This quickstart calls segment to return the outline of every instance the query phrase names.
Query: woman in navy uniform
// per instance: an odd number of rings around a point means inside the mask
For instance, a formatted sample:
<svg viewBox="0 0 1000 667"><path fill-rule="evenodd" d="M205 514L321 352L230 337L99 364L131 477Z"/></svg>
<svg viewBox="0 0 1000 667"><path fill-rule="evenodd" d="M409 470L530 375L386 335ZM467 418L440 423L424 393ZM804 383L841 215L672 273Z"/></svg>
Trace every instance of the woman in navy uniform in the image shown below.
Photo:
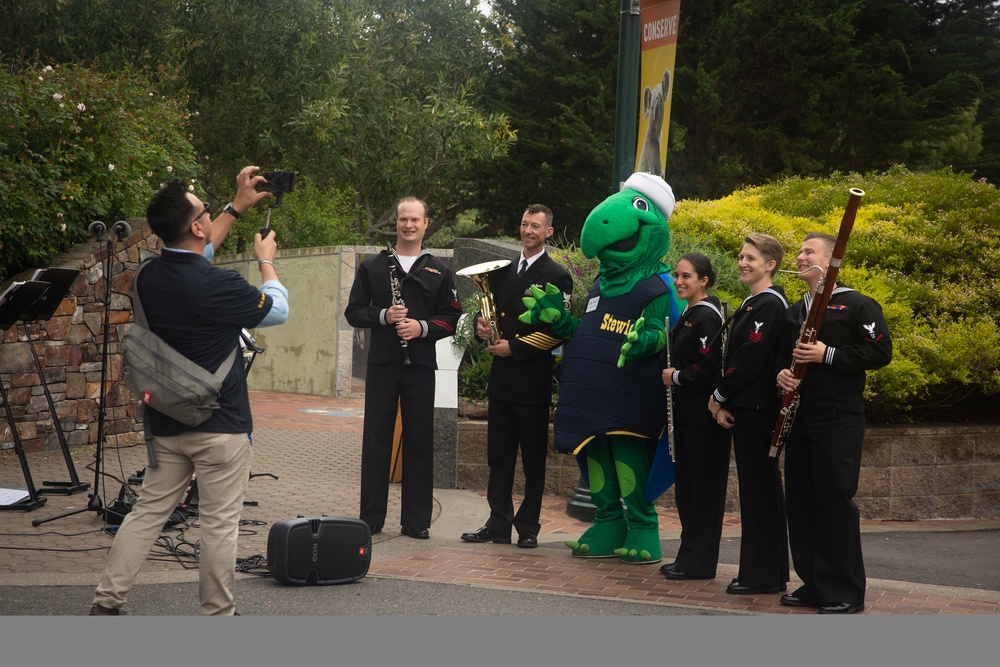
<svg viewBox="0 0 1000 667"><path fill-rule="evenodd" d="M769 456L770 442L780 403L775 380L779 367L777 359L787 301L781 288L773 285L772 278L779 268L785 251L776 238L765 234L756 233L747 236L738 261L740 279L751 291L733 316L721 377L709 402L709 409L723 427L731 429L738 476L741 523L741 543L738 575L726 589L729 594L765 594L785 591L789 575L789 563L784 494L778 460Z"/></svg>
<svg viewBox="0 0 1000 667"><path fill-rule="evenodd" d="M663 566L660 570L668 579L712 579L716 576L726 499L731 450L729 432L718 424L706 407L719 375L722 363L722 329L724 320L719 300L707 292L715 284L717 273L706 255L692 252L678 259L674 274L678 297L688 302L686 308L671 331L670 343L671 365L662 371L663 383L672 388L675 479L675 501L681 524L681 543L674 562Z"/></svg>

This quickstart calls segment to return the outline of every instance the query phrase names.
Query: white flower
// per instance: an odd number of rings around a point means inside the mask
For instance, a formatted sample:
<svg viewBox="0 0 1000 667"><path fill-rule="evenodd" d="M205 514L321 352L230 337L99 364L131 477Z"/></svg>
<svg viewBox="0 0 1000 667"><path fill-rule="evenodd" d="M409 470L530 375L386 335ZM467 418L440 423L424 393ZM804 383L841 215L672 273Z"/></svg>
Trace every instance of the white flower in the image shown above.
<svg viewBox="0 0 1000 667"><path fill-rule="evenodd" d="M40 81L44 81L44 78L41 76L39 76L38 79Z"/></svg>
<svg viewBox="0 0 1000 667"><path fill-rule="evenodd" d="M146 173L147 177L151 177L153 176L153 172L150 171Z"/></svg>
<svg viewBox="0 0 1000 667"><path fill-rule="evenodd" d="M65 107L65 103L60 103L59 106L60 108L64 108Z"/></svg>
<svg viewBox="0 0 1000 667"><path fill-rule="evenodd" d="M64 223L63 222L60 228L60 231L65 232L67 228L67 225Z"/></svg>
<svg viewBox="0 0 1000 667"><path fill-rule="evenodd" d="M166 170L168 173L172 173L173 169L173 167L172 166L168 166L167 165Z"/></svg>
<svg viewBox="0 0 1000 667"><path fill-rule="evenodd" d="M153 91L152 93L151 91L149 94L150 97L153 97L154 95Z"/></svg>
<svg viewBox="0 0 1000 667"><path fill-rule="evenodd" d="M193 192L194 192L194 188L195 189L193 184L192 184L188 186L188 191Z"/></svg>
<svg viewBox="0 0 1000 667"><path fill-rule="evenodd" d="M58 212L57 215L58 218L60 218L64 217L63 214L64 213Z"/></svg>
<svg viewBox="0 0 1000 667"><path fill-rule="evenodd" d="M61 100L63 97L64 96L60 93L54 93L52 97L53 97L54 100Z"/></svg>
<svg viewBox="0 0 1000 667"><path fill-rule="evenodd" d="M47 67L43 68L43 71L53 71L53 70L52 66L45 66Z"/></svg>
<svg viewBox="0 0 1000 667"><path fill-rule="evenodd" d="M109 171L114 171L115 169L115 165L113 164L109 164L108 167Z"/></svg>
<svg viewBox="0 0 1000 667"><path fill-rule="evenodd" d="M81 112L82 112L86 111L86 107L84 103L80 103L77 105L77 109Z"/></svg>

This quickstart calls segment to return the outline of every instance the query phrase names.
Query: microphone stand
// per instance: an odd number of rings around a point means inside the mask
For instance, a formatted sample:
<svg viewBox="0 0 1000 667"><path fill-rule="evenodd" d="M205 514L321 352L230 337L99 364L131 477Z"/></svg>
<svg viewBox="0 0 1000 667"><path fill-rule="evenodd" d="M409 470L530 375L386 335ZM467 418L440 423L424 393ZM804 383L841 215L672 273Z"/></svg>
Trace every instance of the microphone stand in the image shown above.
<svg viewBox="0 0 1000 667"><path fill-rule="evenodd" d="M100 496L99 491L105 434L106 400L106 392L110 323L111 281L113 265L115 240L121 241L132 233L130 227L125 221L117 221L113 228L114 234L108 236L106 248L106 265L104 273L105 283L105 305L102 331L103 335L102 358L98 420L98 433L96 438L93 493L89 494L89 500L87 506L49 517L31 521L32 525L36 527L44 523L87 511L93 511L102 516L105 514L104 504ZM102 239L107 229L103 222L95 220L88 229L99 243Z"/></svg>

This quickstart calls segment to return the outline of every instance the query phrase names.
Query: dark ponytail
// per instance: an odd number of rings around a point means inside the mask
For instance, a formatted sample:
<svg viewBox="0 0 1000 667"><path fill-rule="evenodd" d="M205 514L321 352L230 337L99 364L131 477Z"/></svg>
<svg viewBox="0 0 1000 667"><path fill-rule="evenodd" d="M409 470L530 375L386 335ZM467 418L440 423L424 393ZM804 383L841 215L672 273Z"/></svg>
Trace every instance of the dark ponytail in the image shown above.
<svg viewBox="0 0 1000 667"><path fill-rule="evenodd" d="M706 288L710 288L716 283L717 273L708 257L698 252L689 252L681 257L680 260L686 260L692 265L699 279L706 277L709 279Z"/></svg>

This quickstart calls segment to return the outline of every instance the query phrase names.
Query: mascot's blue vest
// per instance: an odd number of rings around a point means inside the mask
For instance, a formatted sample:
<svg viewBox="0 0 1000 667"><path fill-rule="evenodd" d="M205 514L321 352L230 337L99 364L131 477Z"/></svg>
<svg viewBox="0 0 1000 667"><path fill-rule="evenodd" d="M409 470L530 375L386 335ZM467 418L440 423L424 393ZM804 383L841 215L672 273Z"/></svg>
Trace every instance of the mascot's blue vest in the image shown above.
<svg viewBox="0 0 1000 667"><path fill-rule="evenodd" d="M661 435L666 421L666 398L660 370L660 354L653 355L627 363L621 369L616 366L626 336L649 302L670 289L667 283L670 279L656 275L639 282L630 292L616 297L601 296L596 280L587 298L588 308L573 336L567 344L559 373L559 398L554 417L554 448L561 452L573 452L593 436L611 433L618 433L656 439Z"/></svg>

